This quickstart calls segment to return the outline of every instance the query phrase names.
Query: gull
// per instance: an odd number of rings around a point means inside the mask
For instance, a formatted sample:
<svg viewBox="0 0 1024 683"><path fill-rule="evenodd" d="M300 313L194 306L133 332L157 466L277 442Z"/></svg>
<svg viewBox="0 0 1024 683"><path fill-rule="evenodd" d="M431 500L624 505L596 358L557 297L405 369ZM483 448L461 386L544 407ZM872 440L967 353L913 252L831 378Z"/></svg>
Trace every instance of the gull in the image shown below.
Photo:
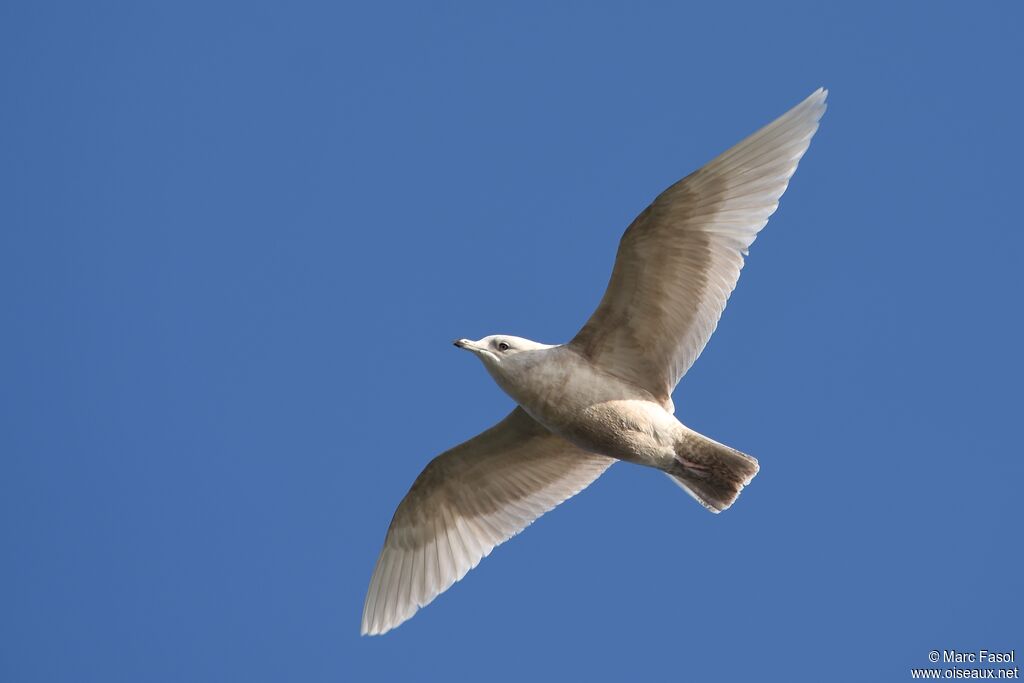
<svg viewBox="0 0 1024 683"><path fill-rule="evenodd" d="M785 114L661 193L631 224L621 238L608 288L594 313L571 341L556 346L504 334L455 341L455 346L477 355L492 378L519 405L497 425L434 458L416 479L395 512L370 581L362 615L361 634L379 635L399 626L459 580L486 555L548 511L587 487L617 460L659 469L712 513L727 510L758 471L758 460L695 432L675 418L671 393L711 337L740 274L748 248L773 214L826 109L827 90L819 89Z"/></svg>

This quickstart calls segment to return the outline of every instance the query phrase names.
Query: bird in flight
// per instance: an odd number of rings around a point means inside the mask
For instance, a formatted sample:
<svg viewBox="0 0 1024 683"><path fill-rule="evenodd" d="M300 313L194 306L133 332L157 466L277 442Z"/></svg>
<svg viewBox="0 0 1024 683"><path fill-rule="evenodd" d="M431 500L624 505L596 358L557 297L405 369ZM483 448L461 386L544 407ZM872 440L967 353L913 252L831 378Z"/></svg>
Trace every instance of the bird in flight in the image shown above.
<svg viewBox="0 0 1024 683"><path fill-rule="evenodd" d="M478 356L494 381L519 404L505 419L486 431L434 458L416 479L395 512L370 581L362 618L361 633L377 636L397 627L455 583L496 547L593 482L617 460L658 468L712 513L726 510L759 470L756 459L700 434L675 419L671 393L712 335L741 271L748 248L773 214L826 109L827 90L820 89L785 114L661 193L631 224L621 238L609 285L595 312L571 341L556 346L504 334L455 341L456 346Z"/></svg>

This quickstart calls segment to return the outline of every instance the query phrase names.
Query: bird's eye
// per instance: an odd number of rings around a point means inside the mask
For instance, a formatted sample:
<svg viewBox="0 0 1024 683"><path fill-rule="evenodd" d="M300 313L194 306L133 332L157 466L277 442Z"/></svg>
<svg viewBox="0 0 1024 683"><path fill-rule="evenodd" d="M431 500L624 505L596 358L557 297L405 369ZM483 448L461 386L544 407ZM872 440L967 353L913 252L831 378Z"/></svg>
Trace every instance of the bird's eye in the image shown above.
<svg viewBox="0 0 1024 683"><path fill-rule="evenodd" d="M508 351L510 349L510 345L506 342L502 341L503 342L499 342L497 346L498 350L504 352L504 351Z"/></svg>

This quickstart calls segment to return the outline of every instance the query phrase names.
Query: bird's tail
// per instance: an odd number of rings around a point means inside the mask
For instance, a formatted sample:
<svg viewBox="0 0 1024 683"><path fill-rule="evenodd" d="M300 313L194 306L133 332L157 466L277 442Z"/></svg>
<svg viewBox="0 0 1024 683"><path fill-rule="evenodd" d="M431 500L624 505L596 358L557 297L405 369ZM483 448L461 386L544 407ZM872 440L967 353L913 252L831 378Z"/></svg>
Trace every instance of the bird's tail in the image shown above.
<svg viewBox="0 0 1024 683"><path fill-rule="evenodd" d="M675 460L665 471L670 478L705 507L716 514L732 505L745 485L749 483L758 472L759 466L756 459L688 429L686 435L675 444Z"/></svg>

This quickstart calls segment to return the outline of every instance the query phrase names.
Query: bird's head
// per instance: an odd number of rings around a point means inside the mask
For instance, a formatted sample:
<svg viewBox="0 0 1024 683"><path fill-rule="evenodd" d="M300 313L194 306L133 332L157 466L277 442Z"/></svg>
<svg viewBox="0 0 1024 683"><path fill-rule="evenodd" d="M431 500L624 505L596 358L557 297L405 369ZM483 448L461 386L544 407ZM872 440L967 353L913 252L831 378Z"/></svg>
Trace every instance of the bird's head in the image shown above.
<svg viewBox="0 0 1024 683"><path fill-rule="evenodd" d="M551 345L543 344L519 337L507 335L490 335L476 341L465 339L454 340L454 345L475 354L483 363L489 372L498 380L505 378L516 368L522 367L532 351L538 351L552 348Z"/></svg>

